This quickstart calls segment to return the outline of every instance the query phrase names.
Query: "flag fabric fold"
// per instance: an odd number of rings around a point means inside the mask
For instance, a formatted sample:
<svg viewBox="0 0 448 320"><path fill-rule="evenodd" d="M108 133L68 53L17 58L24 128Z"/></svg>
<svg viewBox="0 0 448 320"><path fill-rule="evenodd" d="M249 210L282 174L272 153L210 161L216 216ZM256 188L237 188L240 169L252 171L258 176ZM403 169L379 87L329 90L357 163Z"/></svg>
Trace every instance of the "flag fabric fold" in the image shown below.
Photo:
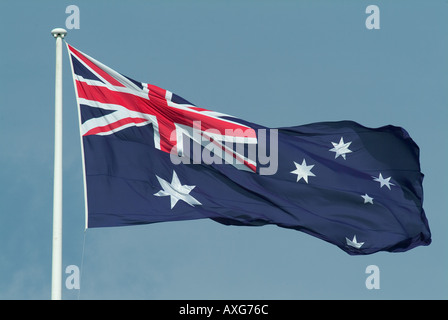
<svg viewBox="0 0 448 320"><path fill-rule="evenodd" d="M423 207L422 175L419 162L419 148L403 128L388 125L380 128L368 128L352 121L324 122L285 128L269 128L224 114L198 107L177 95L154 85L136 81L117 72L67 44L71 63L79 111L84 163L88 228L120 226L208 218L227 225L256 226L271 224L304 232L333 244L352 255L374 253L380 251L399 252L431 243L431 234Z"/></svg>

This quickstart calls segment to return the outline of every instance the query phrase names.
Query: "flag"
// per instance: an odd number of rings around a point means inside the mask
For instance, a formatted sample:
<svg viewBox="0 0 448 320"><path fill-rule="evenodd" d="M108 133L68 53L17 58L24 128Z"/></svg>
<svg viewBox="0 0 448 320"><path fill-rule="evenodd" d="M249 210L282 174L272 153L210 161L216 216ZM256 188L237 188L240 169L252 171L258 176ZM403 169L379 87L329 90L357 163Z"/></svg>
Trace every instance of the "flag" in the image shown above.
<svg viewBox="0 0 448 320"><path fill-rule="evenodd" d="M423 207L422 175L419 162L419 148L403 128L389 125L379 128L367 128L353 121L323 122L284 128L269 128L221 113L198 107L172 92L151 84L140 82L123 75L67 44L72 69L79 112L86 194L86 228L122 226L207 218L226 225L259 226L270 224L303 232L333 244L351 255L368 254L380 251L399 252L431 243L431 235Z"/></svg>

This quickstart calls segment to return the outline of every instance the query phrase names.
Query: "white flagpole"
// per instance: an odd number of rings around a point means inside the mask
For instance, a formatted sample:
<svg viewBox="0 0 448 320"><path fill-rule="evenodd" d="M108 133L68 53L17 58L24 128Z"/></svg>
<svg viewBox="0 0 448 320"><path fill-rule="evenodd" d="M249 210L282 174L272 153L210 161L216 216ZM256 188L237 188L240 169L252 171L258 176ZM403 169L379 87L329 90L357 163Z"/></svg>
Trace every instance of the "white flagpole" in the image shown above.
<svg viewBox="0 0 448 320"><path fill-rule="evenodd" d="M61 300L62 292L62 40L65 36L67 31L61 28L54 28L51 32L56 39L56 61L55 84L55 138L54 171L53 215L53 237L52 260L52 277L51 300Z"/></svg>

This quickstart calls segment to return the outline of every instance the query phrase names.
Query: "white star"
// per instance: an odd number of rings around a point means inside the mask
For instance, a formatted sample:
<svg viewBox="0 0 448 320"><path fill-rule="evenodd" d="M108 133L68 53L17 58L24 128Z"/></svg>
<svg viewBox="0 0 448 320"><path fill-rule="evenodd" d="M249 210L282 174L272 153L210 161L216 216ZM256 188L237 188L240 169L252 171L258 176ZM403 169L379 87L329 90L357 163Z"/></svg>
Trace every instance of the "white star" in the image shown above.
<svg viewBox="0 0 448 320"><path fill-rule="evenodd" d="M348 149L348 148L352 142L350 142L344 143L343 137L342 136L339 143L330 142L333 144L334 148L328 150L334 152L335 152L335 160L338 156L342 156L344 159L345 160L346 159L346 155L347 153L351 153L352 151Z"/></svg>
<svg viewBox="0 0 448 320"><path fill-rule="evenodd" d="M289 173L297 174L297 182L301 179L303 178L307 184L308 182L308 176L315 176L311 171L311 169L315 166L313 165L307 166L305 159L303 159L303 161L301 165L297 163L294 160L294 163L296 167L297 168Z"/></svg>
<svg viewBox="0 0 448 320"><path fill-rule="evenodd" d="M376 177L372 176L373 180L379 182L380 182L380 188L381 188L385 185L387 186L389 190L391 190L390 186L392 185L393 186L394 184L390 182L391 177L385 178L384 179L382 175L380 172L379 177Z"/></svg>
<svg viewBox="0 0 448 320"><path fill-rule="evenodd" d="M189 194L196 186L182 185L175 171L173 169L173 175L171 183L170 183L156 175L159 182L163 189L154 194L156 196L170 196L171 208L172 209L180 199L181 200L187 203L192 206L197 205L203 205Z"/></svg>
<svg viewBox="0 0 448 320"><path fill-rule="evenodd" d="M366 195L362 195L360 196L364 199L364 203L369 203L373 204L373 199L375 199L369 196L370 195L364 194Z"/></svg>
<svg viewBox="0 0 448 320"><path fill-rule="evenodd" d="M357 242L356 235L354 235L353 240L351 240L347 238L346 239L346 244L349 246L351 246L357 249L360 249L363 244L365 243L363 242Z"/></svg>

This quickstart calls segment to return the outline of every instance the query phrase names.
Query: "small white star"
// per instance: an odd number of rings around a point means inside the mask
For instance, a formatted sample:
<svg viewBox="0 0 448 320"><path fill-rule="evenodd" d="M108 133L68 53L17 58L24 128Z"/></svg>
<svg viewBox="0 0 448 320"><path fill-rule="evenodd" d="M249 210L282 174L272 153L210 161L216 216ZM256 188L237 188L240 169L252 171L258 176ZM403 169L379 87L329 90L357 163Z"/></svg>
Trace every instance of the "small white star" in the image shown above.
<svg viewBox="0 0 448 320"><path fill-rule="evenodd" d="M314 166L315 165L309 165L308 167L304 158L303 161L301 165L297 163L294 160L294 163L296 167L297 168L289 173L297 174L297 182L301 179L303 178L306 183L308 183L308 177L310 176L314 176L316 175L312 173L311 170Z"/></svg>
<svg viewBox="0 0 448 320"><path fill-rule="evenodd" d="M331 142L332 143L334 148L328 150L334 152L335 152L335 160L338 156L342 156L345 161L346 159L346 155L347 153L351 153L352 151L348 149L348 148L352 142L350 142L344 143L343 137L342 136L339 143Z"/></svg>
<svg viewBox="0 0 448 320"><path fill-rule="evenodd" d="M381 189L384 185L387 186L388 189L391 190L390 186L392 185L393 186L394 184L390 182L391 177L385 178L384 179L382 175L380 172L379 177L376 177L372 176L373 180L379 182L380 182L380 187Z"/></svg>
<svg viewBox="0 0 448 320"><path fill-rule="evenodd" d="M349 246L351 246L357 249L360 249L364 243L365 242L357 242L356 235L354 235L353 240L351 240L347 238L346 239L346 244Z"/></svg>
<svg viewBox="0 0 448 320"><path fill-rule="evenodd" d="M170 183L156 175L159 182L163 189L154 194L156 196L170 196L171 208L172 209L180 199L181 200L187 203L192 206L199 205L203 205L189 194L196 186L182 185L175 171L173 170L172 182Z"/></svg>
<svg viewBox="0 0 448 320"><path fill-rule="evenodd" d="M373 199L375 199L369 196L370 195L364 194L366 195L362 195L360 196L364 199L364 203L369 203L373 204Z"/></svg>

